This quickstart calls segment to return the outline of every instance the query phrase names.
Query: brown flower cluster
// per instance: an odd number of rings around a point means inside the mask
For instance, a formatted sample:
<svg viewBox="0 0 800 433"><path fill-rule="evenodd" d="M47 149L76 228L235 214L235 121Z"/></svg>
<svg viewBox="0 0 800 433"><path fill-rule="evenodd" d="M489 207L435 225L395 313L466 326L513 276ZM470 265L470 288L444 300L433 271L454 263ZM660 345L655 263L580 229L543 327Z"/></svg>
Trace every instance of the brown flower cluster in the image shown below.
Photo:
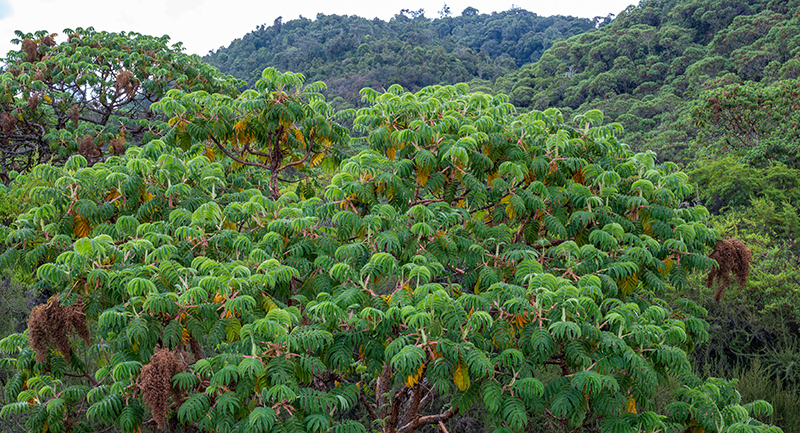
<svg viewBox="0 0 800 433"><path fill-rule="evenodd" d="M166 348L160 348L152 355L150 363L141 369L140 378L140 383L143 390L143 398L146 406L151 409L153 419L156 421L159 429L163 429L165 425L168 406L168 400L170 395L173 391L171 380L174 375L184 370L184 365L173 352Z"/></svg>
<svg viewBox="0 0 800 433"><path fill-rule="evenodd" d="M22 49L26 56L25 61L32 63L38 61L39 57L38 51L38 47L37 43L30 39L27 38L22 41Z"/></svg>
<svg viewBox="0 0 800 433"><path fill-rule="evenodd" d="M126 93L130 98L139 86L134 77L134 74L130 71L121 71L116 77L115 86L118 91L122 91Z"/></svg>
<svg viewBox="0 0 800 433"><path fill-rule="evenodd" d="M78 104L73 104L69 109L67 112L67 117L72 121L75 128L79 127L78 126L80 110Z"/></svg>
<svg viewBox="0 0 800 433"><path fill-rule="evenodd" d="M87 134L81 140L78 149L79 153L88 159L100 156L101 154L95 145L94 140L92 136Z"/></svg>
<svg viewBox="0 0 800 433"><path fill-rule="evenodd" d="M45 35L45 36L41 38L41 43L49 47L52 47L56 45L55 41L51 35Z"/></svg>
<svg viewBox="0 0 800 433"><path fill-rule="evenodd" d="M10 113L2 112L0 115L0 122L3 131L5 135L11 135L17 122L17 118Z"/></svg>
<svg viewBox="0 0 800 433"><path fill-rule="evenodd" d="M38 107L40 103L40 99L38 95L37 94L33 94L28 98L27 103L27 108L31 113L35 113L35 112Z"/></svg>
<svg viewBox="0 0 800 433"><path fill-rule="evenodd" d="M190 337L189 341L190 345L190 349L194 357L195 361L199 360L203 358L203 353L201 348L199 344L195 339Z"/></svg>
<svg viewBox="0 0 800 433"><path fill-rule="evenodd" d="M710 271L707 277L707 287L712 288L715 280L718 280L718 286L715 295L715 301L719 302L728 286L730 285L732 280L731 273L735 275L740 288L744 289L750 270L751 251L742 241L732 237L719 241L710 254L708 256L718 262L719 267Z"/></svg>
<svg viewBox="0 0 800 433"><path fill-rule="evenodd" d="M109 142L109 147L114 155L118 156L124 154L125 150L125 144L126 142L124 138L120 137L114 139Z"/></svg>
<svg viewBox="0 0 800 433"><path fill-rule="evenodd" d="M81 338L88 345L90 341L90 334L88 329L81 299L67 307L62 306L57 297L52 297L48 303L35 307L28 318L28 334L30 346L34 349L37 362L45 362L49 348L53 345L57 347L65 359L69 359L71 352L71 348L68 335L68 331L73 335Z"/></svg>

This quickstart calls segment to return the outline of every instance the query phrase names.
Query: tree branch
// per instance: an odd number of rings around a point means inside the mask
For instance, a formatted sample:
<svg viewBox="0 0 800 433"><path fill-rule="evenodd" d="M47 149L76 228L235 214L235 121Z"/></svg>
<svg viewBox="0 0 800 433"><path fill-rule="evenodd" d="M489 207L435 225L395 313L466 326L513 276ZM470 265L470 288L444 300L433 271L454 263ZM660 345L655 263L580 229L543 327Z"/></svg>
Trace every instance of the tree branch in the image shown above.
<svg viewBox="0 0 800 433"><path fill-rule="evenodd" d="M372 405L368 402L363 394L364 393L360 393L359 398L361 402L367 411L370 416L370 417L373 422L379 419Z"/></svg>
<svg viewBox="0 0 800 433"><path fill-rule="evenodd" d="M297 161L291 162L279 167L276 172L280 172L288 168L293 166L300 165L306 161L311 155L313 153L310 149L307 154L301 159Z"/></svg>
<svg viewBox="0 0 800 433"><path fill-rule="evenodd" d="M64 373L65 376L79 378L83 377L88 379L94 386L98 386L99 384L97 381L86 373L80 374L76 374Z"/></svg>
<svg viewBox="0 0 800 433"><path fill-rule="evenodd" d="M391 415L387 421L388 429L389 427L388 433L395 433L395 427L399 414L400 407L402 403L405 399L400 398L408 389L407 387L403 387L395 393L392 399L392 408Z"/></svg>
<svg viewBox="0 0 800 433"><path fill-rule="evenodd" d="M268 170L271 168L266 165L261 163L255 162L249 162L235 156L218 141L215 137L211 136L210 138L213 143L227 156L239 163L246 165L258 167L263 168Z"/></svg>
<svg viewBox="0 0 800 433"><path fill-rule="evenodd" d="M441 414L425 416L417 419L408 424L405 425L398 429L396 433L404 433L411 432L419 428L427 425L443 423L443 422L448 420L458 413L458 409L451 408Z"/></svg>
<svg viewBox="0 0 800 433"><path fill-rule="evenodd" d="M381 374L378 379L376 389L376 401L378 410L381 416L377 418L385 418L385 408L386 400L385 395L387 391L389 379L391 374L391 365L387 362L384 366L383 370Z"/></svg>

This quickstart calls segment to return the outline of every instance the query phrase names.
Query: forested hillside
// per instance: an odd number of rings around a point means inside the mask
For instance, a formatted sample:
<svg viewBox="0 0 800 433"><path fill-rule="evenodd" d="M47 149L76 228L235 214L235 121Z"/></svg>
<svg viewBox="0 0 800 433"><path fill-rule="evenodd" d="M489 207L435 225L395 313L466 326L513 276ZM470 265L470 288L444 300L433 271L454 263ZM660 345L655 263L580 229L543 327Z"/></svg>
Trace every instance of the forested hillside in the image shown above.
<svg viewBox="0 0 800 433"><path fill-rule="evenodd" d="M631 7L619 14L611 24L595 32L588 32L554 44L541 59L497 80L495 90L509 94L516 105L539 109L552 106L564 108L566 114L583 112L594 108L601 109L610 117L627 125L626 140L638 147L656 150L664 157L674 159L692 156L684 152L697 136L696 120L693 116L696 101L702 101L704 91L728 84L750 81L767 85L783 80L797 78L800 74L800 1L790 0L643 0L638 7Z"/></svg>
<svg viewBox="0 0 800 433"><path fill-rule="evenodd" d="M439 19L431 19L424 16L422 11L403 11L387 22L376 18L371 20L355 16L319 15L313 20L304 18L283 22L279 19L270 26L262 26L205 57L204 60L226 73L254 84L266 66L303 73L310 82L324 80L328 86L327 94L336 107L356 106L360 101L359 90L365 87L385 89L394 83L413 91L428 85L463 82L478 78L492 81L524 64L537 60L553 41L586 32L607 21L558 16L543 17L521 9L483 15L473 8L467 8L458 16L450 16L450 10L441 10Z"/></svg>

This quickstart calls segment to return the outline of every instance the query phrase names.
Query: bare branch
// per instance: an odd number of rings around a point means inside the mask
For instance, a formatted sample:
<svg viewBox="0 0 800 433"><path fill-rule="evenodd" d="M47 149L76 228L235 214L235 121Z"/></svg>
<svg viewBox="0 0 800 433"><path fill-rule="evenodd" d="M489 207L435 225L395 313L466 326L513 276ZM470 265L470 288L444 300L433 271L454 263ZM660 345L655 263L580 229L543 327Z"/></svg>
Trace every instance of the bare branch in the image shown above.
<svg viewBox="0 0 800 433"><path fill-rule="evenodd" d="M243 160L239 158L234 155L218 141L215 137L211 136L210 139L224 154L240 164L259 167L269 170L270 168L266 165L261 163L255 162L251 162Z"/></svg>
<svg viewBox="0 0 800 433"><path fill-rule="evenodd" d="M419 428L427 425L438 424L448 420L458 413L458 408L451 408L440 414L421 417L403 426L395 432L398 433L404 433L411 432Z"/></svg>

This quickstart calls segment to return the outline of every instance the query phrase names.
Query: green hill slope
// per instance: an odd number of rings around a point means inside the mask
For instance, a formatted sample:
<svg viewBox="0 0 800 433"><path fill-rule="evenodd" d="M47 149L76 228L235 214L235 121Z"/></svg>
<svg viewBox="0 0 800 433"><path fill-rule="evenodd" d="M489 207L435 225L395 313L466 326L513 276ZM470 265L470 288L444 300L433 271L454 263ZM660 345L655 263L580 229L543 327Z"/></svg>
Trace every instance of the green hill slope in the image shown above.
<svg viewBox="0 0 800 433"><path fill-rule="evenodd" d="M622 122L627 129L626 140L646 148L656 149L668 158L677 159L690 155L685 151L698 134L692 114L694 100L702 97L704 91L728 84L752 81L766 86L781 80L797 78L800 73L800 3L796 0L646 0L623 12L608 26L555 43L536 63L529 64L497 80L495 89L509 94L516 105L539 109L551 106L564 107L567 114L598 108L614 120Z"/></svg>
<svg viewBox="0 0 800 433"><path fill-rule="evenodd" d="M558 16L545 17L520 9L481 15L475 8L467 8L460 16L452 17L441 11L438 19L429 19L419 11L404 11L387 21L350 16L318 14L315 20L302 18L282 23L279 18L272 26L262 26L229 45L207 55L204 60L221 70L253 84L266 66L303 73L309 82L324 80L328 86L328 93L336 106L343 107L360 103L358 91L365 87L384 89L395 83L413 91L431 84L454 83L479 79L492 81L524 64L538 60L553 41L593 30L601 20Z"/></svg>

